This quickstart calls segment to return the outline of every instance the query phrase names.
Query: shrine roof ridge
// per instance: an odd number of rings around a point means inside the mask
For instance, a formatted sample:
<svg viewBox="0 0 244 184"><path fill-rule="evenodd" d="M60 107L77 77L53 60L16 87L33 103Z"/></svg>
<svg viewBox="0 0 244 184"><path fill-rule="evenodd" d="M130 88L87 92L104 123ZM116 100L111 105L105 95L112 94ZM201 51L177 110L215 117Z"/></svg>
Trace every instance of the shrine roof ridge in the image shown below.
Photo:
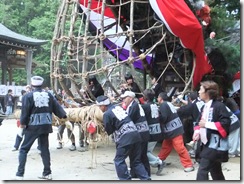
<svg viewBox="0 0 244 184"><path fill-rule="evenodd" d="M29 37L26 36L15 32L13 31L12 31L6 27L2 24L0 22L0 39L3 40L7 40L21 44L23 44L33 46L37 46L42 45L48 42L48 40L42 40Z"/></svg>

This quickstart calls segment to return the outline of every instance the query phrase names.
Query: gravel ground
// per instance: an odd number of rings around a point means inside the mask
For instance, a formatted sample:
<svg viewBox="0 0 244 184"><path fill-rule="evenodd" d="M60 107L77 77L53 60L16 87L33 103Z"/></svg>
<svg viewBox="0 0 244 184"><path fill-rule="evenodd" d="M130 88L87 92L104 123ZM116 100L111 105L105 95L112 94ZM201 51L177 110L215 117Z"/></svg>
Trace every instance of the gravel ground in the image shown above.
<svg viewBox="0 0 244 184"><path fill-rule="evenodd" d="M98 142L98 149L90 149L84 152L74 151L70 151L69 147L71 144L67 137L67 131L64 132L64 149L56 149L57 143L56 137L57 133L57 127L53 127L53 133L49 135L50 146L52 175L54 180L70 182L69 180L83 180L96 182L110 180L117 180L117 176L114 167L113 160L115 153L115 146L112 140L108 140L106 143ZM18 151L13 152L12 150L14 143L17 130L16 119L6 119L0 127L0 171L0 180L6 181L9 180L14 180L18 164ZM152 176L151 175L152 180L168 180L175 182L179 182L185 180L195 180L198 166L197 164L194 165L195 169L193 172L188 173L184 172L179 160L178 155L173 151L166 161L166 162L171 164L165 167L161 176L155 176L156 168L151 168ZM35 142L28 154L24 179L27 180L42 181L37 177L41 175L43 168L41 158L37 150L37 143ZM234 158L230 158L229 162L223 164L223 170L226 180L241 180L240 169L241 171L241 160L239 156ZM76 126L73 133L78 137L78 127ZM159 152L160 146L159 144L155 149L156 154ZM78 146L78 139L76 139L76 143Z"/></svg>

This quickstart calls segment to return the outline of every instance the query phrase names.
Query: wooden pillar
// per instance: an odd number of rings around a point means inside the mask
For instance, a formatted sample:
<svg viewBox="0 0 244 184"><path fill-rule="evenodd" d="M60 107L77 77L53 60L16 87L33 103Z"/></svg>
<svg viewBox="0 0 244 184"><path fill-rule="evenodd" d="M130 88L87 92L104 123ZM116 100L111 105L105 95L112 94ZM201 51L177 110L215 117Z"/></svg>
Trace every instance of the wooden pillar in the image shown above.
<svg viewBox="0 0 244 184"><path fill-rule="evenodd" d="M4 48L3 47L1 53L2 53L0 58L1 62L2 76L1 84L5 84L6 86L7 82L7 50Z"/></svg>
<svg viewBox="0 0 244 184"><path fill-rule="evenodd" d="M13 70L11 65L10 64L8 69L9 77L9 85L12 85L13 79Z"/></svg>
<svg viewBox="0 0 244 184"><path fill-rule="evenodd" d="M7 62L6 64L7 58L4 58L2 61L1 66L2 64L2 84L5 84L6 86L7 82L7 76L6 78L7 74Z"/></svg>
<svg viewBox="0 0 244 184"><path fill-rule="evenodd" d="M33 51L31 50L26 50L26 65L27 79L27 84L30 85L31 83L32 68L32 61Z"/></svg>

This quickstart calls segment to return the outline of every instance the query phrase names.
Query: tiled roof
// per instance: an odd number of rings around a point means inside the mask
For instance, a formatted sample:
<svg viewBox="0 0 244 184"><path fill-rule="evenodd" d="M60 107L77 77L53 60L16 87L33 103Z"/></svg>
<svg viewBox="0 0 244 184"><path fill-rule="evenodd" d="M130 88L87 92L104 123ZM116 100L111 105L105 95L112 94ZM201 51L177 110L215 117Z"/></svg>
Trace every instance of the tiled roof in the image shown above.
<svg viewBox="0 0 244 184"><path fill-rule="evenodd" d="M31 46L38 46L46 43L48 41L46 40L41 40L25 36L17 33L13 31L12 31L6 27L2 24L0 22L0 40L3 45L6 41L8 42L26 45L28 46L26 47Z"/></svg>

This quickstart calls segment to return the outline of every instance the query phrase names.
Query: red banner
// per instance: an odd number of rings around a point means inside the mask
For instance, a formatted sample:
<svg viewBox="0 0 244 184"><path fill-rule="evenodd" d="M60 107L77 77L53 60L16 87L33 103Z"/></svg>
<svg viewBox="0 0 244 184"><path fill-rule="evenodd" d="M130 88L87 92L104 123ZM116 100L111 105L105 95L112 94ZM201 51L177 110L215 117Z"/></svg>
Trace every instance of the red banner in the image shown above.
<svg viewBox="0 0 244 184"><path fill-rule="evenodd" d="M152 8L158 16L164 23L167 28L171 33L180 38L182 46L186 48L190 49L195 53L196 59L196 66L193 78L193 86L196 87L199 83L204 75L211 72L212 70L211 64L208 63L208 60L204 50L204 41L203 36L202 27L195 16L186 3L182 0L149 0Z"/></svg>

